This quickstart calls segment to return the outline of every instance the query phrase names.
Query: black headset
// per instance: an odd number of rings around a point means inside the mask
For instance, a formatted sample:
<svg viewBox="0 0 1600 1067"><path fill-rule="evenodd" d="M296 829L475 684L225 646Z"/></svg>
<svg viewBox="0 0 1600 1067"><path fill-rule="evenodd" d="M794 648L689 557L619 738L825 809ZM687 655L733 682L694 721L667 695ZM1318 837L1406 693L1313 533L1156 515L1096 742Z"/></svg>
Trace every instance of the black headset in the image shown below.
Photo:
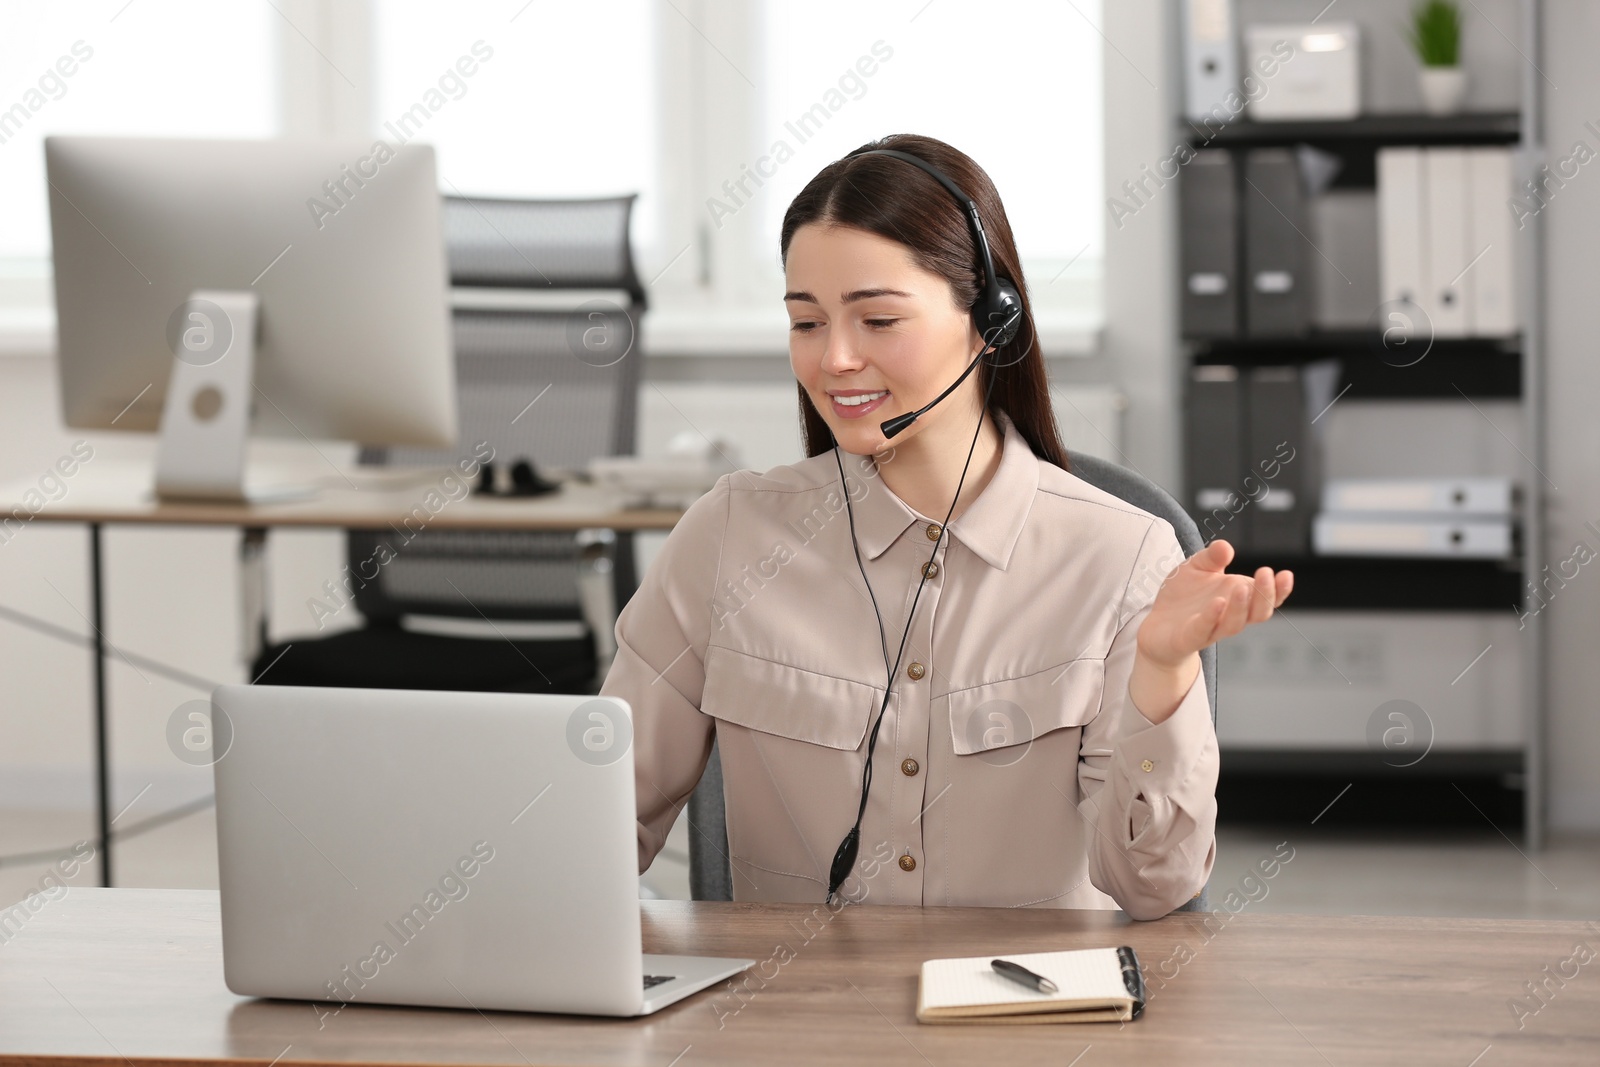
<svg viewBox="0 0 1600 1067"><path fill-rule="evenodd" d="M861 148L845 158L881 153L917 166L941 184L965 211L976 248L982 280L980 294L971 309L972 319L985 343L961 375L932 401L917 410L882 422L879 427L887 439L896 436L952 393L969 376L986 354L1009 344L1018 336L1024 310L1018 290L1010 280L996 274L977 206L952 180L921 158L900 150ZM866 808L872 777L873 753L923 585L936 571L934 562L960 494L982 424L982 415L987 409L994 378L992 373L986 376L980 416L956 492L920 577L894 663L890 664L881 614L862 562L856 537L851 502L837 443L834 450L846 504L853 552L877 620L887 675L884 697L870 731L857 817L837 849L830 868L828 894L830 902L852 870L859 850L861 822Z"/></svg>
<svg viewBox="0 0 1600 1067"><path fill-rule="evenodd" d="M919 409L883 422L880 427L886 438L893 438L944 399L962 383L986 353L1010 344L1020 330L1023 307L1019 292L1012 281L996 273L979 211L975 203L949 178L935 167L919 157L900 150L861 148L847 155L847 159L865 155L886 155L914 165L928 174L948 191L965 213L976 249L981 279L980 294L971 309L973 321L986 345L959 378L931 402Z"/></svg>

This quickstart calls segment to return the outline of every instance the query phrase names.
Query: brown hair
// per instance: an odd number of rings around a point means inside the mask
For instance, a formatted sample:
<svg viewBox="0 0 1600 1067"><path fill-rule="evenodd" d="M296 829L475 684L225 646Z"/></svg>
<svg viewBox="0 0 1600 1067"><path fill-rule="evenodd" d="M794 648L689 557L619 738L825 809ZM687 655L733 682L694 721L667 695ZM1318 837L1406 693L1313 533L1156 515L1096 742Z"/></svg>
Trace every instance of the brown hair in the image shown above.
<svg viewBox="0 0 1600 1067"><path fill-rule="evenodd" d="M817 174L792 201L781 224L780 259L785 262L792 238L800 227L813 222L852 227L907 245L917 265L948 280L957 308L970 308L981 291L977 251L965 213L946 189L924 171L887 155L868 155L834 161ZM1008 219L996 189L984 170L968 156L936 138L900 133L870 143L862 148L900 150L917 156L944 173L977 204L997 274L1013 280L1021 297L1023 319L1014 342L985 358L993 380L989 400L990 415L1004 411L1036 456L1069 470L1066 448L1061 443L1049 398L1048 383L1026 286ZM833 447L832 433L802 386L798 387L803 436L807 456L817 456Z"/></svg>

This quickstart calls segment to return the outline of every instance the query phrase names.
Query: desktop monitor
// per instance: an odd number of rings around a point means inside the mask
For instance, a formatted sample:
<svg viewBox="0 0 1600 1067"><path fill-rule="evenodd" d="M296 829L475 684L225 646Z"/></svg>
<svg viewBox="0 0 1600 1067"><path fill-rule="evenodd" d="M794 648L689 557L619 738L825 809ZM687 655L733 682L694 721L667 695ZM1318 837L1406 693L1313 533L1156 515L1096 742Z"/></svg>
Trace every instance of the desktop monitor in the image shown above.
<svg viewBox="0 0 1600 1067"><path fill-rule="evenodd" d="M274 495L244 482L244 450L249 433L391 445L448 446L457 435L447 269L433 151L429 146L347 141L227 141L54 136L45 139L53 247L61 402L68 427L161 432L155 487L161 496L247 499Z"/></svg>

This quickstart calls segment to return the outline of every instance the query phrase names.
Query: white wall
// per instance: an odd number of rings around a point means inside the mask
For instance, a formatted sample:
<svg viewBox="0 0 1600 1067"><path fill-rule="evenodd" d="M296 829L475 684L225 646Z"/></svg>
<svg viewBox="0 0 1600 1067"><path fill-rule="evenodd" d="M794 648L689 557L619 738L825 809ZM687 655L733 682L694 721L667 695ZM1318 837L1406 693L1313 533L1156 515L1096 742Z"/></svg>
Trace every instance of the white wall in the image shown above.
<svg viewBox="0 0 1600 1067"><path fill-rule="evenodd" d="M104 632L130 659L113 656L108 674L116 773L112 786L117 810L150 785L129 818L152 814L210 790L210 772L184 765L166 748L165 729L169 716L181 704L206 694L138 663L141 654L201 679L220 683L245 680L238 661L236 534L219 529L109 528L103 539L106 582ZM0 617L0 806L57 808L89 805L92 761L90 651L86 648ZM95 452L75 478L115 459L149 457L151 442L139 436L74 433L61 427L52 361L43 357L0 357L0 483L35 482L78 440L88 440ZM0 604L86 638L89 632L88 534L83 526L50 524L34 520L0 544ZM8 513L18 494L10 493L4 503Z"/></svg>
<svg viewBox="0 0 1600 1067"><path fill-rule="evenodd" d="M1179 385L1175 291L1165 280L1176 276L1177 189L1170 182L1122 226L1107 224L1105 264L1105 321L1102 371L1129 396L1127 455L1120 459L1175 494L1179 491ZM1176 139L1175 32L1170 14L1171 0L1117 0L1104 6L1102 30L1110 45L1104 60L1105 187L1109 195L1172 153Z"/></svg>

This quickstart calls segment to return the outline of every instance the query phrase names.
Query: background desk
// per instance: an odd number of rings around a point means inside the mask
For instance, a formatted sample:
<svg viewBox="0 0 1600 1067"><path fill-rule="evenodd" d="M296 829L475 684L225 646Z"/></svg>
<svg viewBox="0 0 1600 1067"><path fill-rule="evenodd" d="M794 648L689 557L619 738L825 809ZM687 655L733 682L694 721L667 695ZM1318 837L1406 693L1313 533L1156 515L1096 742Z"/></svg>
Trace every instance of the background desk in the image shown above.
<svg viewBox="0 0 1600 1067"><path fill-rule="evenodd" d="M741 956L760 960L742 997L719 985L644 1019L631 1020L352 1005L326 1015L307 1002L250 1000L229 994L223 983L217 894L211 891L73 889L26 919L0 952L0 1063L116 1064L144 1060L178 1063L594 1063L684 1067L729 1063L1031 1063L1105 1065L1393 1064L1489 1067L1594 1064L1600 1029L1600 959L1585 965L1519 1031L1507 999L1528 994L1522 985L1569 958L1578 942L1600 947L1595 925L1579 922L1298 916L1182 912L1152 923L1133 923L1114 912L853 906L832 917L825 907L644 901L646 951ZM916 976L923 958L1111 945L1132 943L1146 965L1150 995L1146 1015L1132 1024L924 1026L914 1022Z"/></svg>
<svg viewBox="0 0 1600 1067"><path fill-rule="evenodd" d="M33 522L77 522L89 525L90 625L93 654L98 842L102 885L111 885L109 765L105 666L109 648L103 629L101 529L104 524L239 526L245 638L244 663L252 662L262 633L266 598L264 560L266 530L276 527L322 527L376 529L402 526L431 492L438 490L449 469L339 468L287 463L250 468L265 480L310 485L318 491L312 498L284 503L255 505L223 502L171 502L153 498L151 465L99 460L85 466L68 481L65 495L33 515ZM628 509L614 497L591 487L569 485L553 495L529 498L468 496L448 502L436 512L424 508L427 528L436 530L605 531L671 529L683 513L675 509ZM603 653L610 641L615 608L595 612L590 622ZM38 487L30 482L0 486L0 502L13 506Z"/></svg>

